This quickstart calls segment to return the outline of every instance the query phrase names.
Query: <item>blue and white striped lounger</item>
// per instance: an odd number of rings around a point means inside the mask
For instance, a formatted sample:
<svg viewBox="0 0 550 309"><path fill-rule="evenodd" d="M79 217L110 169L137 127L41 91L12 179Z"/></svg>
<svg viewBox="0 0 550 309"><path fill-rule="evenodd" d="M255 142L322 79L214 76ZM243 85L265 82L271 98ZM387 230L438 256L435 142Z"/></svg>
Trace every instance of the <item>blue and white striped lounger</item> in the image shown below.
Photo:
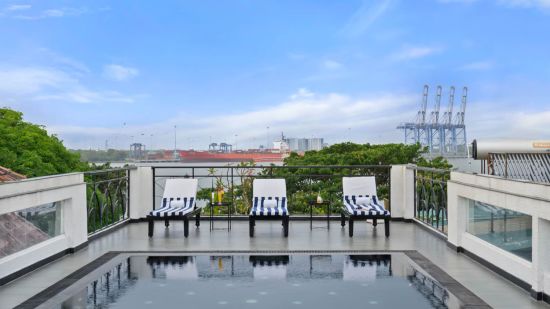
<svg viewBox="0 0 550 309"><path fill-rule="evenodd" d="M269 216L288 215L288 212L286 204L286 197L260 197L256 196L253 200L253 205L250 214L256 216ZM276 207L266 207L263 205L270 203L270 201L274 201L277 205Z"/></svg>
<svg viewBox="0 0 550 309"><path fill-rule="evenodd" d="M344 206L341 213L341 225L345 226L346 216L349 220L349 236L353 237L353 226L354 220L361 220L372 219L375 227L377 224L377 219L381 219L384 220L385 230L385 236L389 238L390 232L390 223L391 215L389 211L385 209L377 197L375 177L343 177L343 204Z"/></svg>
<svg viewBox="0 0 550 309"><path fill-rule="evenodd" d="M350 195L352 196L344 195L344 205L348 213L352 215L359 216L390 216L390 212L386 210L383 206L379 204L376 196L362 195ZM363 197L371 199L370 204L366 205L358 205L356 200Z"/></svg>
<svg viewBox="0 0 550 309"><path fill-rule="evenodd" d="M284 179L255 179L253 183L253 196L252 205L249 216L249 233L250 237L254 237L255 220L282 220L284 236L288 237L289 214L287 206L286 189L286 183Z"/></svg>
<svg viewBox="0 0 550 309"><path fill-rule="evenodd" d="M195 197L185 197L181 198L163 198L162 203L163 207L157 210L150 211L150 216L161 217L181 216L185 215L194 210L195 201Z"/></svg>
<svg viewBox="0 0 550 309"><path fill-rule="evenodd" d="M200 213L196 207L196 196L198 184L198 179L167 179L166 181L161 204L161 208L151 211L147 217L149 222L149 237L153 237L154 225L154 220L164 220L166 227L169 227L169 219L179 219L184 221L184 236L188 237L188 227L189 217L197 211L196 225L200 226Z"/></svg>

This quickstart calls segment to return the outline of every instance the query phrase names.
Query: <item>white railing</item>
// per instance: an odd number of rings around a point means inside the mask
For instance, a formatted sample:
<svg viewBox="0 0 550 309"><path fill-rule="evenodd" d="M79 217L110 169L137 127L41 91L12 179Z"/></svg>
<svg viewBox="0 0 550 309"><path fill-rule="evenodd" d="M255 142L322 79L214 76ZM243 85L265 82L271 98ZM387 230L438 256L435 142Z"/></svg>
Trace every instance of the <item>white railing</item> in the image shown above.
<svg viewBox="0 0 550 309"><path fill-rule="evenodd" d="M86 187L81 173L69 174L35 178L14 182L0 184L0 227L2 234L0 253L0 280L5 281L9 276L58 254L73 250L86 243L87 239L86 216Z"/></svg>
<svg viewBox="0 0 550 309"><path fill-rule="evenodd" d="M530 286L532 292L539 297L544 293L550 296L550 185L517 180L512 180L494 176L480 175L452 172L451 178L448 182L448 242L457 248L478 257L505 272L520 280L519 284L527 288Z"/></svg>

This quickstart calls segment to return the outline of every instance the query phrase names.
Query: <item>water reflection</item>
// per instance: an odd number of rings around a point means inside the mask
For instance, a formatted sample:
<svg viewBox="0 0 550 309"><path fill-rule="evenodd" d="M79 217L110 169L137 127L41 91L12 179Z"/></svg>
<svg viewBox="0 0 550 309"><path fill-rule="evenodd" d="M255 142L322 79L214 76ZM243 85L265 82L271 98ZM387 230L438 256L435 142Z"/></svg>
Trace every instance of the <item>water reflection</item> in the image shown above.
<svg viewBox="0 0 550 309"><path fill-rule="evenodd" d="M319 302L317 308L333 307L344 299L352 303L363 302L373 297L372 302L396 306L407 305L410 301L416 304L409 308L446 308L449 298L448 292L423 272L413 267L404 255L378 254L380 255L308 255L192 256L133 256L125 259L58 306L57 308L107 308L114 305L118 308L130 308L139 307L145 304L156 304L160 301L175 304L180 303L183 296L192 307L205 306L216 297L216 304L254 303L260 300L249 295L261 297L264 302L272 296L275 303L282 298L289 297L290 304ZM402 299L387 298L388 290L401 295ZM369 293L365 294L367 285Z"/></svg>

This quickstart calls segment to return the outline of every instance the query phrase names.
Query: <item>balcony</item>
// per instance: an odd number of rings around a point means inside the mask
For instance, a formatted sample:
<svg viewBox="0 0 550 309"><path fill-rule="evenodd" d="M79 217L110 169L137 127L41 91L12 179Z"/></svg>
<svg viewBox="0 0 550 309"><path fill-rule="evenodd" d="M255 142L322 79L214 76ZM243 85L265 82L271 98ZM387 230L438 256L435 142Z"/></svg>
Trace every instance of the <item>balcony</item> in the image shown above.
<svg viewBox="0 0 550 309"><path fill-rule="evenodd" d="M550 194L549 185L487 176L420 168L412 165L392 166L363 166L241 167L162 166L157 165L38 178L0 185L0 218L4 228L17 220L24 222L2 234L2 249L0 253L0 308L33 307L46 301L77 272L99 263L110 254L237 254L270 253L283 254L304 253L341 254L415 252L432 262L427 268L439 270L453 278L454 284L443 281L453 294L469 291L487 305L496 308L546 308L550 291ZM182 222L170 222L169 228L156 223L153 238L147 237L147 224L143 219L151 209L158 207L166 178L187 177L199 179L198 205L207 203L211 191L218 183L226 192L224 199L233 204L231 230L209 230L209 207L204 207L200 228L191 227L189 237L184 238ZM348 237L347 227L340 226L341 176L376 176L378 194L392 214L390 238L385 237L382 222L375 228L369 223L356 223L354 237ZM286 179L291 217L289 237L283 238L280 222L263 222L257 225L254 239L248 236L247 199L243 189L249 179L258 178L282 177ZM308 202L319 194L331 204L329 230L324 208L314 208L312 230ZM227 215L223 210L215 209L214 218L216 227L225 227Z"/></svg>

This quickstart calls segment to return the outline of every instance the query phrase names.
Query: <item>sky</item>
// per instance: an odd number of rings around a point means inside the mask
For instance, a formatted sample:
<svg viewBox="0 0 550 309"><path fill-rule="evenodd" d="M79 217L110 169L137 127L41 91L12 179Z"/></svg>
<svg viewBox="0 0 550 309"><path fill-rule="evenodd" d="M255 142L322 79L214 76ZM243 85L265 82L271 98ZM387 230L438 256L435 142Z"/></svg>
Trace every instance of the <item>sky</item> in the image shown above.
<svg viewBox="0 0 550 309"><path fill-rule="evenodd" d="M131 142L142 142L149 148L173 148L175 141L180 149L206 149L210 142L228 142L240 149L254 147L278 139L282 132L288 137L322 137L329 143L348 141L363 143L403 142L403 133L395 128L402 122L414 121L421 102L423 85L430 85L429 112L433 105L436 86L443 86L442 112L446 111L449 86L456 86L455 112L459 106L462 87L468 86L466 121L468 139L519 138L550 139L550 0L395 0L349 1L295 0L104 1L0 1L0 105L23 112L25 120L45 126L49 133L57 135L67 147L85 149L128 148Z"/></svg>

